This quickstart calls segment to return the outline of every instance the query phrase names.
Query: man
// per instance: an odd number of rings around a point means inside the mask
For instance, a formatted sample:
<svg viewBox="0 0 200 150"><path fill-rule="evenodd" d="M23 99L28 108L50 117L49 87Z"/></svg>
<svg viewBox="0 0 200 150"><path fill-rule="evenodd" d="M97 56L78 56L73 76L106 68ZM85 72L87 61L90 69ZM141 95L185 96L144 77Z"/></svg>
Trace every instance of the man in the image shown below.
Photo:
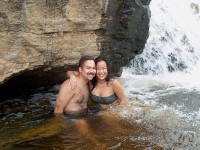
<svg viewBox="0 0 200 150"><path fill-rule="evenodd" d="M65 113L68 114L78 114L85 111L87 107L87 104L89 97L88 81L92 80L95 75L96 71L95 67L95 63L93 58L88 56L84 56L80 59L79 64L79 71L77 76L76 77L77 83L77 87L74 91L69 85L69 79L62 83L56 100L56 104L54 109L54 113L57 114Z"/></svg>
<svg viewBox="0 0 200 150"><path fill-rule="evenodd" d="M79 64L79 70L77 76L75 77L77 82L77 86L75 90L70 87L69 83L69 79L62 83L56 100L56 104L54 110L55 116L61 116L58 114L66 113L64 114L72 115L72 118L77 115L84 113L87 107L87 103L89 99L89 91L88 82L93 79L96 73L95 63L93 58L88 56L84 56L80 59ZM96 139L95 135L91 132L89 127L85 120L81 118L75 120L74 122L75 124L80 133L84 135L87 139L91 140L94 144L100 147L105 147L105 145L101 143ZM55 119L56 126L57 125L59 125Z"/></svg>

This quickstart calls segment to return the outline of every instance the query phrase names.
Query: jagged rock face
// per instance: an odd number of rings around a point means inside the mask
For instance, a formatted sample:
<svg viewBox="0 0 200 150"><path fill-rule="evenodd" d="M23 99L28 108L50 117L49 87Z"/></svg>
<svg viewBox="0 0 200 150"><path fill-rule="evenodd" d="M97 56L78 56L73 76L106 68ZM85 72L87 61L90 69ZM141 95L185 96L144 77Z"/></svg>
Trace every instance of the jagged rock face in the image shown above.
<svg viewBox="0 0 200 150"><path fill-rule="evenodd" d="M22 80L26 85L31 84L41 85L54 84L65 79L65 72L77 65L78 61L82 55L90 55L95 57L101 54L105 54L111 58L113 65L113 72L116 74L120 74L120 68L128 63L137 54L142 52L148 37L149 25L149 6L150 0L66 0L1 0L0 11L0 85L7 84L5 83L23 85Z"/></svg>

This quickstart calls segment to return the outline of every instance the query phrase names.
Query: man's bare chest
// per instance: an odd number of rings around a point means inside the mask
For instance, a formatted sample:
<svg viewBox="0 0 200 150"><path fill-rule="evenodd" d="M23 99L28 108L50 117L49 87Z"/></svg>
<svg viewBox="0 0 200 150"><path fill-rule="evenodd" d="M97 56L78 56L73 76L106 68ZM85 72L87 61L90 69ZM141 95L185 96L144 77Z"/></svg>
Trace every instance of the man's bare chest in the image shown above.
<svg viewBox="0 0 200 150"><path fill-rule="evenodd" d="M83 103L87 103L87 102L89 98L89 92L87 88L85 89L79 89L81 88L77 89L75 94L73 98L75 100L73 101L77 101L75 102L81 104Z"/></svg>

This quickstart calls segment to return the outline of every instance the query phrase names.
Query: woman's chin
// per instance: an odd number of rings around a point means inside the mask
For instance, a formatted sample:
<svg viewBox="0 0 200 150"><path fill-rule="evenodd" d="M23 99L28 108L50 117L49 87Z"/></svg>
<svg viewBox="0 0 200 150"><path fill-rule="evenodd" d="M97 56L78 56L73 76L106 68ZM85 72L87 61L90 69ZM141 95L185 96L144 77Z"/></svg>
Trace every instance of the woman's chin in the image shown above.
<svg viewBox="0 0 200 150"><path fill-rule="evenodd" d="M105 77L98 77L99 80L105 80Z"/></svg>

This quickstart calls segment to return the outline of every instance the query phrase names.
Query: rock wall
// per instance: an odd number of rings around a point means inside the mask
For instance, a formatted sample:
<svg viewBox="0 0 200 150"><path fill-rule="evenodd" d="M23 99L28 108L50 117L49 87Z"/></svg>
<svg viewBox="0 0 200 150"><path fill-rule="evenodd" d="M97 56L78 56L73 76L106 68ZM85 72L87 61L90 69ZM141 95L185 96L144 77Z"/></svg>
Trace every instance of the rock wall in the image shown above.
<svg viewBox="0 0 200 150"><path fill-rule="evenodd" d="M150 0L0 0L0 85L19 86L40 86L58 83L66 79L65 72L69 69L74 69L77 65L78 61L82 55L90 55L95 57L101 54L105 54L112 59L113 67L113 73L116 75L120 75L120 68L127 65L128 62L137 54L142 52L148 37L150 12L149 7Z"/></svg>

